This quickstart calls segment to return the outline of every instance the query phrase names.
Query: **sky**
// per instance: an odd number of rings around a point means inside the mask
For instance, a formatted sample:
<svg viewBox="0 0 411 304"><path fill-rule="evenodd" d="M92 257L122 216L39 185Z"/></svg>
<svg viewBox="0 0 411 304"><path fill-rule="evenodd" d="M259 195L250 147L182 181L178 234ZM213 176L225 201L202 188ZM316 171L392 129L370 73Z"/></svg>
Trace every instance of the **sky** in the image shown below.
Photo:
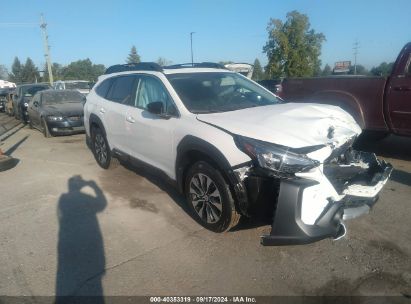
<svg viewBox="0 0 411 304"><path fill-rule="evenodd" d="M190 32L194 32L193 37L194 62L210 61L215 62L224 61L245 62L252 63L257 57L264 66L268 60L262 50L268 37L266 28L270 18L285 20L287 12L296 10L307 15L314 30L325 34L326 40L323 44L321 58L323 65L327 63L333 66L336 61L354 60L354 42L359 41L357 62L368 68L378 65L384 61L390 62L394 60L405 43L411 41L411 0L405 0L347 0L343 1L317 0L306 1L300 0L277 1L261 0L150 0L72 0L68 1L34 0L0 0L1 15L0 22L1 41L0 46L0 63L10 69L15 55L23 62L30 56L37 66L43 66L45 61L43 43L39 26L40 14L43 13L47 24L52 62L66 64L81 59L90 58L93 62L108 66L113 64L124 63L132 45L136 46L142 61L156 61L160 56L174 63L190 62Z"/></svg>

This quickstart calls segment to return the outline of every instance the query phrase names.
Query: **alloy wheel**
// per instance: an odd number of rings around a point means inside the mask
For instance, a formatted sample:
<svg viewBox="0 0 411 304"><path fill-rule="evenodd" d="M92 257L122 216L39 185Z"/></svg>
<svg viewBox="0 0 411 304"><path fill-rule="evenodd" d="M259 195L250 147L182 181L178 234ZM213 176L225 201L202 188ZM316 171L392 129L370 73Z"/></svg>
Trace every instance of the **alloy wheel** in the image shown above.
<svg viewBox="0 0 411 304"><path fill-rule="evenodd" d="M95 153L100 164L105 164L107 160L107 146L105 142L105 140L102 135L98 133L95 137L94 147L95 149Z"/></svg>
<svg viewBox="0 0 411 304"><path fill-rule="evenodd" d="M223 208L222 207L222 199L219 191L214 181L208 176L202 173L198 173L193 176L190 182L190 192L191 204L193 205L194 209L201 219L203 221L207 223L215 223L219 221L221 217Z"/></svg>

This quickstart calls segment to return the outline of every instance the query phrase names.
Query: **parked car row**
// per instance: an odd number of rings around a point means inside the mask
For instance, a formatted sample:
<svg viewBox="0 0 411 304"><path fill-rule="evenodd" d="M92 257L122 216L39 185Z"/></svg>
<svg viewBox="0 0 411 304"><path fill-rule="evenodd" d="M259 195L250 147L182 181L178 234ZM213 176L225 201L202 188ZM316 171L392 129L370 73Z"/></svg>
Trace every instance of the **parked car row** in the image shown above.
<svg viewBox="0 0 411 304"><path fill-rule="evenodd" d="M84 132L83 119L83 106L85 98L93 84L89 81L75 80L69 81L56 81L52 87L46 83L23 84L16 87L17 88L0 89L0 110L12 116L33 128L39 129L47 137L60 134L68 134Z"/></svg>

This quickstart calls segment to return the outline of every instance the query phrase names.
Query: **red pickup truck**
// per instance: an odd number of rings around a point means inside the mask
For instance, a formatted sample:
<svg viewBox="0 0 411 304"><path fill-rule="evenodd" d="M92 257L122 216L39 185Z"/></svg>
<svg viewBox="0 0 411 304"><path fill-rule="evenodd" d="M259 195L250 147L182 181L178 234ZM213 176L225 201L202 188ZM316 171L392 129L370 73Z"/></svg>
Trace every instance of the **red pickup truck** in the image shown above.
<svg viewBox="0 0 411 304"><path fill-rule="evenodd" d="M364 130L374 132L388 133L391 132L400 135L411 136L411 43L407 43L401 51L394 65L391 75L387 78L383 77L351 76L337 76L313 78L304 78L284 79L282 83L281 95L286 101L293 102L308 102L329 104L338 106L350 113Z"/></svg>

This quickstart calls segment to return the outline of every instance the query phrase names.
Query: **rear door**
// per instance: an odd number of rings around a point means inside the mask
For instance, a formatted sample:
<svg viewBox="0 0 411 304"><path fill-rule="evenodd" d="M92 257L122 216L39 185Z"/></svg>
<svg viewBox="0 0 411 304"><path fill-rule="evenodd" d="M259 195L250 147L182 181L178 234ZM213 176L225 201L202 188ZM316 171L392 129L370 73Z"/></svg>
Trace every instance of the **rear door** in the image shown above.
<svg viewBox="0 0 411 304"><path fill-rule="evenodd" d="M116 149L129 154L131 153L130 148L128 143L130 139L127 136L127 129L129 125L126 120L126 115L127 109L134 99L135 98L136 86L138 82L138 76L134 75L127 75L123 76L113 77L111 87L107 95L107 101L105 101L100 110L100 115L104 116L104 122L106 129L107 138L111 149Z"/></svg>
<svg viewBox="0 0 411 304"><path fill-rule="evenodd" d="M391 77L389 85L387 86L386 103L389 117L393 131L397 134L411 136L411 45L409 46L408 53L403 60L403 70Z"/></svg>

